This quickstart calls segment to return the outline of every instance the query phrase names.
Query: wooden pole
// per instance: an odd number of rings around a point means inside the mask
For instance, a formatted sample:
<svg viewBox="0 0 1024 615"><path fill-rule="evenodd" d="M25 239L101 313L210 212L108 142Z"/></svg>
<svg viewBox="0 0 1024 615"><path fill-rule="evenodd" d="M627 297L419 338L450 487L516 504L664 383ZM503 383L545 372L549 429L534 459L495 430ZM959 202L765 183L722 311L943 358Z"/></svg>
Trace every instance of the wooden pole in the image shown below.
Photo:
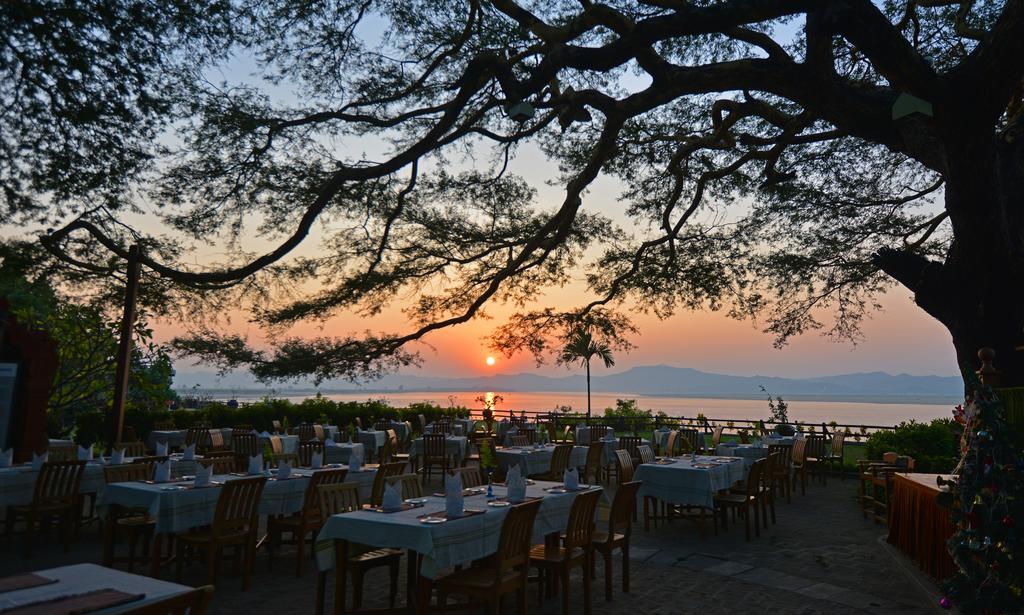
<svg viewBox="0 0 1024 615"><path fill-rule="evenodd" d="M136 313L137 294L140 271L140 248L137 244L131 246L129 250L127 273L127 281L115 376L115 386L114 395L110 418L110 444L121 441L124 423L124 412L127 395L133 345L133 331Z"/></svg>

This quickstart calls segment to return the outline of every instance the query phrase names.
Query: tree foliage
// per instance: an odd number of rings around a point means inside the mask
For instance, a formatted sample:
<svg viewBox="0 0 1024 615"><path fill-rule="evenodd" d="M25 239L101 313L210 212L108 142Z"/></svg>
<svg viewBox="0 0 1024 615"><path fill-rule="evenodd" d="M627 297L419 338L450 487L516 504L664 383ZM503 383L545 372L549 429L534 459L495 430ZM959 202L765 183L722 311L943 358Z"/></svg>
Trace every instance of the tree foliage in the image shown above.
<svg viewBox="0 0 1024 615"><path fill-rule="evenodd" d="M505 352L557 353L572 328L597 323L621 344L631 308L665 317L682 308L722 309L739 318L757 317L779 342L811 329L854 340L879 291L896 281L915 292L918 304L953 330L979 310L966 299L945 300L979 261L1020 263L1018 191L985 190L1018 185L1024 33L1022 0L895 0L555 1L475 0L274 0L207 3L192 9L172 3L172 19L141 19L123 32L125 50L143 46L137 40L186 41L187 54L156 44L133 68L146 79L128 80L123 66L85 80L141 107L112 125L81 124L105 140L74 142L76 133L54 132L60 151L32 146L31 170L66 167L85 174L106 158L105 143L117 143L129 160L114 158L116 190L64 179L6 181L34 200L8 199L7 206L30 219L64 218L41 242L58 259L96 280L122 270L128 242L143 244L150 305L166 310L182 305L205 320L232 307L247 307L272 336L273 351L257 351L215 323L179 341L178 348L228 366L249 365L260 377L366 377L417 360L409 346L437 330L480 317L494 303L520 308L491 341ZM287 333L295 322L345 313L372 316L395 303L407 305L408 329L302 340ZM536 188L510 171L522 159L547 160L564 195L540 202ZM61 75L67 62L113 54L100 46L51 47L39 72ZM580 305L535 308L549 292L576 278L592 297ZM603 212L588 207L597 177L620 181L619 211ZM8 90L4 108L56 126L74 113L19 104L18 90ZM109 0L79 8L89 18L135 8L160 12L148 4ZM128 226L132 207L163 223L161 230ZM253 77L239 78L228 58L254 58ZM193 256L216 250L221 262L196 267ZM23 27L8 35L16 43L33 40L34 29ZM28 65L5 59L4 77ZM1021 331L1017 313L1007 315L1007 330ZM319 248L296 251L313 233ZM60 158L73 144L83 160ZM137 97L134 83L157 84ZM966 347L980 340L953 332ZM117 105L97 117L119 118ZM25 20L8 9L4 19Z"/></svg>

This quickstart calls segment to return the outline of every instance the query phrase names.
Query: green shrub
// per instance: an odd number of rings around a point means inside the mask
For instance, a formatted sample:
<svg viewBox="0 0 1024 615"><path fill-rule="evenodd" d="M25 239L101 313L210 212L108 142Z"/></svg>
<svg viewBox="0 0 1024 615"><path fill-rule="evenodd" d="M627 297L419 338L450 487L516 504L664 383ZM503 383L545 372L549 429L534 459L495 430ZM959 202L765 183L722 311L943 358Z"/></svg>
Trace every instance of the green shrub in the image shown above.
<svg viewBox="0 0 1024 615"><path fill-rule="evenodd" d="M959 425L951 419L936 419L927 424L914 421L900 423L893 431L879 431L870 435L865 446L866 459L881 459L885 452L894 452L914 458L916 471L931 473L948 473L956 466L959 456Z"/></svg>
<svg viewBox="0 0 1024 615"><path fill-rule="evenodd" d="M634 399L627 400L617 399L615 408L606 408L604 414L604 423L610 426L616 431L639 431L647 428L649 424L653 422L653 415L651 410L641 410Z"/></svg>

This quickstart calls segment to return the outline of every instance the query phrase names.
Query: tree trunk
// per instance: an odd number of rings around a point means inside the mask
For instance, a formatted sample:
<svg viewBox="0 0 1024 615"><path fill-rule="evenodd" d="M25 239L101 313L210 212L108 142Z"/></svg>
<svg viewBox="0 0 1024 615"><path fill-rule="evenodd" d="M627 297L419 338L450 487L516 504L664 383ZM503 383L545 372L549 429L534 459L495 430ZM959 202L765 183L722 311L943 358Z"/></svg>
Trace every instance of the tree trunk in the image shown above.
<svg viewBox="0 0 1024 615"><path fill-rule="evenodd" d="M591 393L590 374L589 359L586 363L587 396L587 423L590 424L591 418Z"/></svg>
<svg viewBox="0 0 1024 615"><path fill-rule="evenodd" d="M1000 373L1000 386L1024 386L1024 154L1024 139L1013 140L997 137L986 141L966 138L961 134L951 133L948 138L945 207L950 216L954 238L944 262L933 261L902 251L880 251L877 262L883 270L915 293L915 303L944 324L951 335L960 371L975 371L981 366L977 354L979 348L990 347L996 351L994 365Z"/></svg>

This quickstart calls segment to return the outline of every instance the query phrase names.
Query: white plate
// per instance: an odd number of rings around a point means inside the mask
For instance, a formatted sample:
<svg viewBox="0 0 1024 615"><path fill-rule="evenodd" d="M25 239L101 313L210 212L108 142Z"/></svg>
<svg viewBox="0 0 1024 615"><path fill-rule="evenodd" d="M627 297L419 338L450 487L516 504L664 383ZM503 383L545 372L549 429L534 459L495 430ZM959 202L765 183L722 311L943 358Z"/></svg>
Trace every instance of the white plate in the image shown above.
<svg viewBox="0 0 1024 615"><path fill-rule="evenodd" d="M564 494L569 492L566 489L562 488L552 488L547 491L547 492L553 494Z"/></svg>
<svg viewBox="0 0 1024 615"><path fill-rule="evenodd" d="M447 519L440 517L424 517L419 519L419 522L425 524L437 524L446 523Z"/></svg>
<svg viewBox="0 0 1024 615"><path fill-rule="evenodd" d="M428 500L425 498L410 498L403 501L407 504L418 505L425 504Z"/></svg>
<svg viewBox="0 0 1024 615"><path fill-rule="evenodd" d="M510 502L506 501L490 501L489 503L488 501L488 506L495 507L507 507L511 505Z"/></svg>

